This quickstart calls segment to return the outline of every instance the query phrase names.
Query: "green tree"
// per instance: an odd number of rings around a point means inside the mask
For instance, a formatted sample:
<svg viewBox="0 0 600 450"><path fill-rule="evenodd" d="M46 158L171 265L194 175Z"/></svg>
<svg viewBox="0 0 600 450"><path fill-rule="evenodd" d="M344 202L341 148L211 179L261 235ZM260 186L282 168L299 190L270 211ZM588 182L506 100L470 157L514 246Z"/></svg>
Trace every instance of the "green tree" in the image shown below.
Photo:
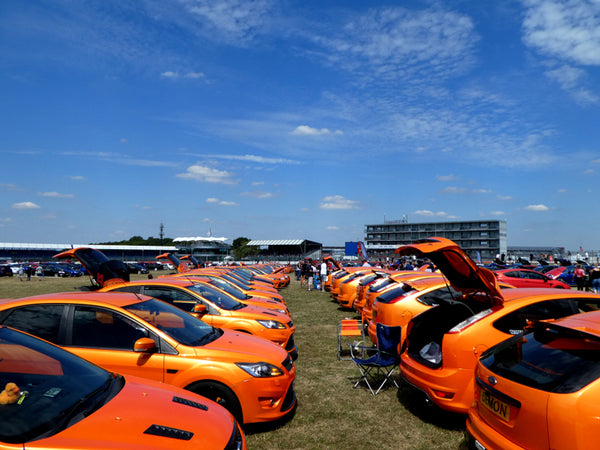
<svg viewBox="0 0 600 450"><path fill-rule="evenodd" d="M232 243L232 249L235 259L240 260L245 258L249 256L258 254L258 249L254 247L247 246L247 243L251 241L249 238L243 237L239 237L234 239Z"/></svg>

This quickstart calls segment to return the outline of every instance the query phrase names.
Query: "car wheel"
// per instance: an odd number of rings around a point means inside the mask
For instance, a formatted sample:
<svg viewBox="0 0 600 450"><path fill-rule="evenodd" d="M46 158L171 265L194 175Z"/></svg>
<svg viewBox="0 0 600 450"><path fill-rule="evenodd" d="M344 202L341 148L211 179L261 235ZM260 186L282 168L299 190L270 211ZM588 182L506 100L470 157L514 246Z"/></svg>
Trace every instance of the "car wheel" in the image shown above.
<svg viewBox="0 0 600 450"><path fill-rule="evenodd" d="M236 395L226 386L218 382L210 381L201 381L188 386L187 389L195 393L203 396L219 404L227 409L241 425L243 422L243 415L241 407Z"/></svg>

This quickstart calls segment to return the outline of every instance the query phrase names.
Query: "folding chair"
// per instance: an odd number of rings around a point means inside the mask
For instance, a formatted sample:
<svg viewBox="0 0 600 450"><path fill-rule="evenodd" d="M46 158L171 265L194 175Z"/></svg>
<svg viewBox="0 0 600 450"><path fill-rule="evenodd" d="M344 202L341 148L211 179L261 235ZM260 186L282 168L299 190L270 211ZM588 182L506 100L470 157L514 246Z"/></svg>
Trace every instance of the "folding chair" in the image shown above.
<svg viewBox="0 0 600 450"><path fill-rule="evenodd" d="M401 326L386 326L377 322L376 334L377 332L377 343L376 354L367 358L363 356L359 358L355 356L351 346L350 349L352 359L359 369L361 375L354 385L355 389L361 382L365 383L373 395L377 395L387 382L390 381L399 389L399 386L393 377L393 373L400 362L399 346L401 333ZM380 383L375 392L372 383Z"/></svg>
<svg viewBox="0 0 600 450"><path fill-rule="evenodd" d="M361 320L349 319L343 319L338 326L337 343L337 354L338 360L352 360L351 356L342 356L349 353L344 352L345 344L348 344L347 339L349 339L354 342L350 342L351 346L354 345L364 346L365 342L365 334L364 327ZM361 354L364 356L364 349Z"/></svg>

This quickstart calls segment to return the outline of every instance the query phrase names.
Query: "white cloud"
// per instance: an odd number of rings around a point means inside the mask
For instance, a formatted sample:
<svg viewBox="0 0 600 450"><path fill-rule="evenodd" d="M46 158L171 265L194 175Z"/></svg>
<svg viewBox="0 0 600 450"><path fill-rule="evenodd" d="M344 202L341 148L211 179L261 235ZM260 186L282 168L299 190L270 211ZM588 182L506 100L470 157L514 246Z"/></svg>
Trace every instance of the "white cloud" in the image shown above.
<svg viewBox="0 0 600 450"><path fill-rule="evenodd" d="M451 174L447 175L441 175L437 176L437 180L440 181L454 181L457 179L454 174Z"/></svg>
<svg viewBox="0 0 600 450"><path fill-rule="evenodd" d="M347 199L340 195L334 195L325 197L321 200L320 209L341 209L345 210L350 209L358 209L358 202Z"/></svg>
<svg viewBox="0 0 600 450"><path fill-rule="evenodd" d="M27 201L29 202L22 202L13 204L12 207L14 209L24 210L29 209L40 209L40 206L32 202Z"/></svg>
<svg viewBox="0 0 600 450"><path fill-rule="evenodd" d="M339 227L337 226L327 226L326 229L328 230L335 231L339 230Z"/></svg>
<svg viewBox="0 0 600 450"><path fill-rule="evenodd" d="M206 201L208 203L218 203L219 201L219 199L217 198L207 198Z"/></svg>
<svg viewBox="0 0 600 450"><path fill-rule="evenodd" d="M206 201L208 203L212 203L217 204L223 206L239 206L239 204L232 201L227 201L221 200L217 198L207 198ZM209 219L205 219L206 222Z"/></svg>
<svg viewBox="0 0 600 450"><path fill-rule="evenodd" d="M273 197L273 193L267 192L257 191L253 191L251 192L245 192L240 194L240 195L254 197L260 199L272 198Z"/></svg>
<svg viewBox="0 0 600 450"><path fill-rule="evenodd" d="M220 200L219 205L226 206L239 206L239 204L235 202L231 201L221 201Z"/></svg>
<svg viewBox="0 0 600 450"><path fill-rule="evenodd" d="M493 211L489 213L491 214L489 215L494 216L503 216L506 214L502 211Z"/></svg>
<svg viewBox="0 0 600 450"><path fill-rule="evenodd" d="M543 211L548 211L550 208L542 204L539 204L535 205L529 205L523 209L530 211L534 211L538 212Z"/></svg>
<svg viewBox="0 0 600 450"><path fill-rule="evenodd" d="M82 181L86 180L86 178L82 176L76 175L78 176L69 176L69 179L76 181Z"/></svg>
<svg viewBox="0 0 600 450"><path fill-rule="evenodd" d="M197 164L198 165L193 165L187 168L187 172L175 175L178 177L186 179L190 179L201 182L228 184L234 184L238 181L232 179L232 174L228 172L215 169Z"/></svg>
<svg viewBox="0 0 600 450"><path fill-rule="evenodd" d="M524 4L528 7L523 24L524 34L523 38L526 44L539 50L542 54L556 58L569 60L584 65L600 65L600 3L596 1L578 0L526 0Z"/></svg>
<svg viewBox="0 0 600 450"><path fill-rule="evenodd" d="M452 187L447 187L441 190L440 189L440 193L447 194L456 194L465 193L466 191L466 189L464 188Z"/></svg>
<svg viewBox="0 0 600 450"><path fill-rule="evenodd" d="M9 191L20 191L23 189L18 186L13 184L7 183L0 183L0 187L1 187Z"/></svg>
<svg viewBox="0 0 600 450"><path fill-rule="evenodd" d="M259 163L268 164L292 164L294 165L302 163L299 161L290 159L282 158L272 158L246 154L247 155L237 155L215 154L209 154L207 155L202 155L208 158L243 161Z"/></svg>
<svg viewBox="0 0 600 450"><path fill-rule="evenodd" d="M512 198L512 196L504 195L497 195L496 197L500 200L504 201L511 200Z"/></svg>
<svg viewBox="0 0 600 450"><path fill-rule="evenodd" d="M74 195L72 194L63 194L56 192L42 192L44 193L39 193L37 194L43 197L56 198L74 198Z"/></svg>
<svg viewBox="0 0 600 450"><path fill-rule="evenodd" d="M201 72L189 72L182 74L178 72L174 71L166 71L162 73L161 72L161 77L174 80L177 79L181 78L194 79L198 79L205 78L205 74Z"/></svg>
<svg viewBox="0 0 600 450"><path fill-rule="evenodd" d="M336 135L341 135L344 133L340 130L335 130L333 132L326 128L317 129L306 125L302 125L295 128L290 134L295 135L300 135L319 136L335 134Z"/></svg>

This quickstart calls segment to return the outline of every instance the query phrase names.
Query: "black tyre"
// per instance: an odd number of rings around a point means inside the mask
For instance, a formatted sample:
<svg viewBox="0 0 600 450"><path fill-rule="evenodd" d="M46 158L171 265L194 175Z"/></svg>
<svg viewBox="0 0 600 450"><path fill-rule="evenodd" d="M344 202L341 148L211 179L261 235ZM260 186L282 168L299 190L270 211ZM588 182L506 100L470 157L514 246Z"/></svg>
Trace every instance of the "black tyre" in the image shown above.
<svg viewBox="0 0 600 450"><path fill-rule="evenodd" d="M226 386L218 382L210 381L200 381L187 387L188 390L214 401L227 409L235 418L240 424L243 424L243 415L240 403L236 395Z"/></svg>

